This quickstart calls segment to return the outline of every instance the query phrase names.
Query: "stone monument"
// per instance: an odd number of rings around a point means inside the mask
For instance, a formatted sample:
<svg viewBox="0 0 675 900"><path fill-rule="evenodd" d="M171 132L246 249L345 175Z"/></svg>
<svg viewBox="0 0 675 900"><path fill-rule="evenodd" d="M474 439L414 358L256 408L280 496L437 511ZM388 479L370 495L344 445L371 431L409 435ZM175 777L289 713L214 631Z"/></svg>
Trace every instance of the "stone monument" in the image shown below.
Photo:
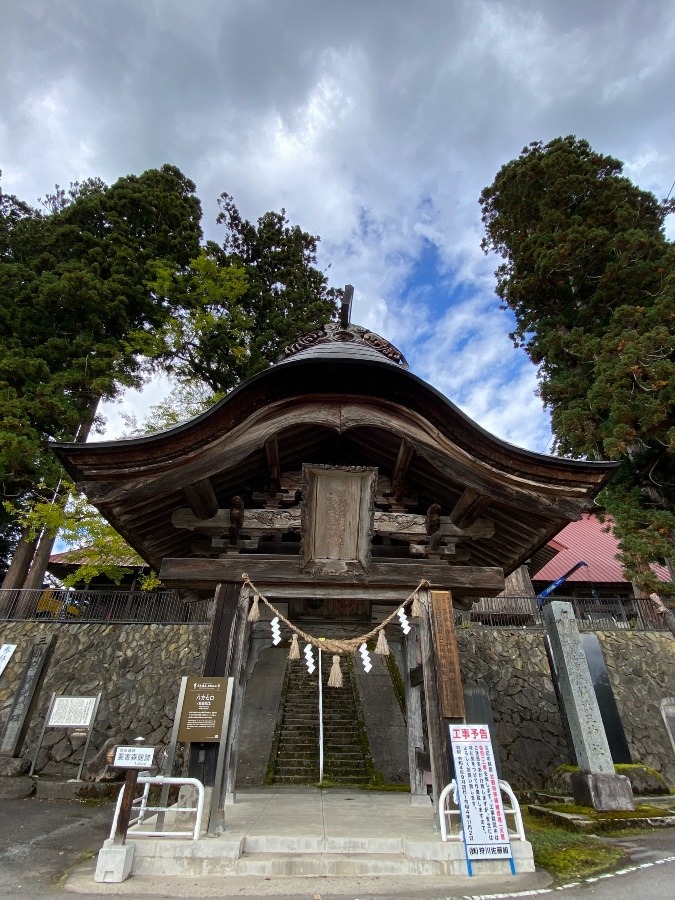
<svg viewBox="0 0 675 900"><path fill-rule="evenodd" d="M565 710L580 772L572 776L571 780L575 803L602 811L635 809L630 779L616 774L587 663L572 605L566 602L553 601L544 607L543 614L559 695Z"/></svg>

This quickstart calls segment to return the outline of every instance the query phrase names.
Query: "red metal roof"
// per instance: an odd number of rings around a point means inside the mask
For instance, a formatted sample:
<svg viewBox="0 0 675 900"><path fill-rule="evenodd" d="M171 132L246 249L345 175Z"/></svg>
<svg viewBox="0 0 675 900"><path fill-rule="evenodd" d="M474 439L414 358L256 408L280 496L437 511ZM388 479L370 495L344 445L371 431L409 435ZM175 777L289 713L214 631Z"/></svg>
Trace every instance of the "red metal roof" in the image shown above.
<svg viewBox="0 0 675 900"><path fill-rule="evenodd" d="M579 521L571 522L547 545L559 551L554 558L533 576L533 580L551 582L560 577L581 559L587 563L587 567L581 568L568 578L570 582L601 583L624 583L628 581L616 556L618 552L618 542L611 531L604 530L612 525L609 518L602 524L595 516L586 514ZM666 567L655 564L651 568L661 581L670 581Z"/></svg>

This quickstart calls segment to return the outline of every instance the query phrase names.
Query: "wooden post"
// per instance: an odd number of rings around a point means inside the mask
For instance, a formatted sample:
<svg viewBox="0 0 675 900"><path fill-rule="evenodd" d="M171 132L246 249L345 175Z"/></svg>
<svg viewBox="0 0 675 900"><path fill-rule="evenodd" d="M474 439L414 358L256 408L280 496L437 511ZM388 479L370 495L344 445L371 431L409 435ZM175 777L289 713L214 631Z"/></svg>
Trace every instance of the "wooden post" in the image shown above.
<svg viewBox="0 0 675 900"><path fill-rule="evenodd" d="M237 601L241 587L234 583L219 583L215 593L215 608L209 645L203 671L204 677L222 677L231 674L228 667L231 661L234 636L233 624L238 606ZM206 786L213 786L217 763L218 743L191 743L190 748L189 776L199 779Z"/></svg>
<svg viewBox="0 0 675 900"><path fill-rule="evenodd" d="M113 840L113 845L120 846L125 844L132 808L139 771L138 769L128 769L126 775L124 791L117 820L116 828Z"/></svg>
<svg viewBox="0 0 675 900"><path fill-rule="evenodd" d="M409 771L411 798L412 803L420 802L418 798L423 797L424 802L428 802L424 769L418 764L418 752L424 751L422 708L420 684L412 685L410 673L418 668L418 639L419 629L413 625L410 632L405 639L406 664L404 668L404 681L407 725Z"/></svg>
<svg viewBox="0 0 675 900"><path fill-rule="evenodd" d="M438 801L441 790L449 780L449 761L445 752L436 675L436 663L431 626L429 591L419 590L422 613L420 620L420 637L427 724L427 734L432 780L432 800L434 807L434 825L438 828Z"/></svg>
<svg viewBox="0 0 675 900"><path fill-rule="evenodd" d="M233 633L232 652L229 658L228 674L234 678L234 693L230 725L228 729L224 784L224 803L228 805L233 804L235 800L236 771L242 715L246 688L247 666L249 650L249 640L251 625L248 620L250 589L242 586Z"/></svg>

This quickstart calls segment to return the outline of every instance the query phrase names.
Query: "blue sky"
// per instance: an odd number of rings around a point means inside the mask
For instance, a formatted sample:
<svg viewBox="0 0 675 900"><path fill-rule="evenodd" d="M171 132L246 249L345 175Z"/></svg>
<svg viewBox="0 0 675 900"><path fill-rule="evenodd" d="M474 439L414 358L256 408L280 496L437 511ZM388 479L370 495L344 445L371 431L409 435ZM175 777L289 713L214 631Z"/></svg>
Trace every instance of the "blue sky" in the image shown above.
<svg viewBox="0 0 675 900"><path fill-rule="evenodd" d="M0 159L4 189L33 202L58 184L96 175L107 181L171 161L197 182L207 236L217 239L216 196L227 190L248 219L285 206L291 221L321 236L320 257L332 285L355 284L354 320L375 330L403 349L415 372L432 383L488 430L509 441L542 452L550 446L548 419L536 396L536 371L507 338L513 322L493 293L496 260L481 253L480 191L528 142L573 133L626 162L626 173L643 187L665 197L675 179L672 88L675 81L675 3L670 0L585 0L340 0L95 0L25 0L4 5L0 76ZM121 412L139 412L167 389L160 379L106 410L108 438L121 433Z"/></svg>

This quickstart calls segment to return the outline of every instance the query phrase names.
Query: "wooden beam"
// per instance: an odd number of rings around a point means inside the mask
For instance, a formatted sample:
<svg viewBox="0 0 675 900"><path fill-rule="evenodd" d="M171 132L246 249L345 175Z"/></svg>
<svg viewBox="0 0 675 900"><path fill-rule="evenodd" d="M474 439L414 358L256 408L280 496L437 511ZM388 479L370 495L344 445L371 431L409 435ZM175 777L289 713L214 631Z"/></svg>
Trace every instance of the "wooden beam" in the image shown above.
<svg viewBox="0 0 675 900"><path fill-rule="evenodd" d="M471 488L466 488L454 506L449 516L451 523L461 527L469 527L480 518L492 501L491 497L481 494L477 491Z"/></svg>
<svg viewBox="0 0 675 900"><path fill-rule="evenodd" d="M400 444L396 460L392 474L392 486L395 502L401 503L405 493L405 486L404 482L407 471L415 452L414 446L403 437Z"/></svg>
<svg viewBox="0 0 675 900"><path fill-rule="evenodd" d="M245 571L253 581L261 584L297 587L353 585L357 586L390 587L406 586L410 591L423 579L428 580L434 589L455 591L461 596L493 596L504 589L503 570L493 567L452 566L443 561L372 561L368 573L354 572L336 575L300 573L298 557L281 558L273 554L234 554L215 559L177 558L164 558L159 575L162 582L173 587L208 588L222 582L238 582Z"/></svg>
<svg viewBox="0 0 675 900"><path fill-rule="evenodd" d="M219 508L219 504L211 483L210 479L207 477L191 483L184 486L182 490L185 499L195 516L201 520L209 519L216 515Z"/></svg>
<svg viewBox="0 0 675 900"><path fill-rule="evenodd" d="M275 498L279 490L281 475L281 470L279 456L277 436L275 435L265 441L265 449L267 461L269 478L269 494L271 498Z"/></svg>

